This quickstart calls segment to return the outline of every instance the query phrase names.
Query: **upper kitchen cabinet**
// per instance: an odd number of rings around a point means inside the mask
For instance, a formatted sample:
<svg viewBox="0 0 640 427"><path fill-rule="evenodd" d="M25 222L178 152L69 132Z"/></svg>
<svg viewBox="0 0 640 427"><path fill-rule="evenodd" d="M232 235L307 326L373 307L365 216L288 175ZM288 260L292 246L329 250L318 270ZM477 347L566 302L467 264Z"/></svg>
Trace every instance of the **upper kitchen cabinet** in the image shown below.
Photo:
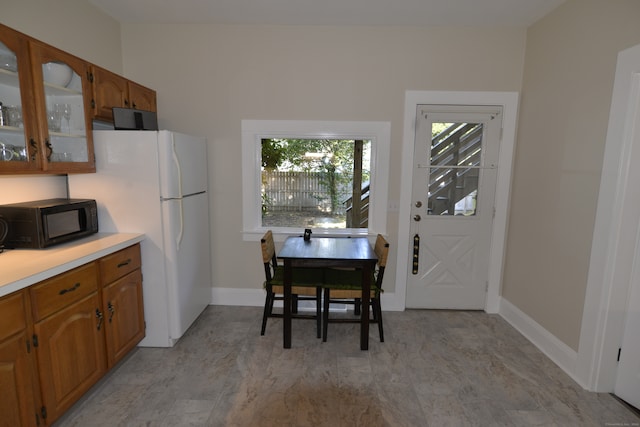
<svg viewBox="0 0 640 427"><path fill-rule="evenodd" d="M40 171L42 160L39 154L40 148L38 141L38 126L35 111L34 93L28 43L23 35L0 24L0 169L0 173L17 173L21 172L30 173Z"/></svg>
<svg viewBox="0 0 640 427"><path fill-rule="evenodd" d="M131 81L121 76L99 67L93 65L93 74L94 94L93 109L94 119L110 122L113 122L112 107L131 108L156 112L156 92L153 90Z"/></svg>
<svg viewBox="0 0 640 427"><path fill-rule="evenodd" d="M2 118L0 122L0 174L90 172L95 171L90 115L91 85L88 79L89 64L74 56L38 41L0 24L0 101L2 105Z"/></svg>
<svg viewBox="0 0 640 427"><path fill-rule="evenodd" d="M92 139L91 106L91 85L88 80L89 72L89 63L58 49L37 41L31 41L30 46L37 120L40 125L38 134L42 149L40 155L44 171L56 173L91 172L95 171L95 162Z"/></svg>
<svg viewBox="0 0 640 427"><path fill-rule="evenodd" d="M129 90L130 104L131 108L150 111L156 112L157 108L156 101L156 92L153 90L131 81L129 81L128 84Z"/></svg>

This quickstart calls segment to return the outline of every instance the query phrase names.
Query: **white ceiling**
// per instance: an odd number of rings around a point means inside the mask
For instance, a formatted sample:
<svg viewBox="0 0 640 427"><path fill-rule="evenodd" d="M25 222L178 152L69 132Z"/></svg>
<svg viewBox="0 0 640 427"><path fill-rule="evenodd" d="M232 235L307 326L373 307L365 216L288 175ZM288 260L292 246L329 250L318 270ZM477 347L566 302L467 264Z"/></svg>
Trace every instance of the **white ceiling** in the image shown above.
<svg viewBox="0 0 640 427"><path fill-rule="evenodd" d="M508 26L527 27L560 5L566 0L88 0L93 4L122 23L203 23L236 24L309 25L342 25L459 26Z"/></svg>

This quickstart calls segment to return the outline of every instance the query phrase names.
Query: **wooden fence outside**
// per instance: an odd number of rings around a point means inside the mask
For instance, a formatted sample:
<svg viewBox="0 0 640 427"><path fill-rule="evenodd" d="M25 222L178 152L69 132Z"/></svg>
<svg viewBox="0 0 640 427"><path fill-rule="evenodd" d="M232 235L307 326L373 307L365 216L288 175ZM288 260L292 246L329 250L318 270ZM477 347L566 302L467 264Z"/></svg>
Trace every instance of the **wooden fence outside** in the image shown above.
<svg viewBox="0 0 640 427"><path fill-rule="evenodd" d="M344 201L351 197L351 185L339 185L338 192L338 204L335 212L331 212L331 199L329 190L323 182L323 174L319 172L294 172L272 171L262 171L263 195L263 203L268 211L295 211L322 212L327 214L342 215L346 214Z"/></svg>

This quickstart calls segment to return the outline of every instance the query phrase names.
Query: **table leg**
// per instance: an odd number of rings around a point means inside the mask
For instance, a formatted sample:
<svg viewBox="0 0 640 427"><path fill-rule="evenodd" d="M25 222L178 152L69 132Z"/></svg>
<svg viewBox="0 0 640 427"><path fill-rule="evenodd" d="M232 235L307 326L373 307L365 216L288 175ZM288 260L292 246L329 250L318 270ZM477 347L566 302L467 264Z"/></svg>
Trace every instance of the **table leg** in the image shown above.
<svg viewBox="0 0 640 427"><path fill-rule="evenodd" d="M372 272L372 264L367 263L362 269L362 287L361 310L361 350L368 350L369 338L369 322L370 300L370 295Z"/></svg>
<svg viewBox="0 0 640 427"><path fill-rule="evenodd" d="M284 287L283 316L283 348L291 348L291 339L292 331L291 306L292 296L291 292L292 276L292 267L290 261L284 259L284 274L283 283Z"/></svg>

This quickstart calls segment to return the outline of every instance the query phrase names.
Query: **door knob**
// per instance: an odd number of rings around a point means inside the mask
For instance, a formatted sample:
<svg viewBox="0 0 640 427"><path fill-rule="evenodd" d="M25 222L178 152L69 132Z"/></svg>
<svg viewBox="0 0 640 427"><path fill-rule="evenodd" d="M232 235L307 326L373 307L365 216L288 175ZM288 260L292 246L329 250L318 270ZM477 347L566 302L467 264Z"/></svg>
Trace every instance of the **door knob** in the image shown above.
<svg viewBox="0 0 640 427"><path fill-rule="evenodd" d="M415 221L418 222L421 220L421 216L419 215L415 215L414 218Z"/></svg>

